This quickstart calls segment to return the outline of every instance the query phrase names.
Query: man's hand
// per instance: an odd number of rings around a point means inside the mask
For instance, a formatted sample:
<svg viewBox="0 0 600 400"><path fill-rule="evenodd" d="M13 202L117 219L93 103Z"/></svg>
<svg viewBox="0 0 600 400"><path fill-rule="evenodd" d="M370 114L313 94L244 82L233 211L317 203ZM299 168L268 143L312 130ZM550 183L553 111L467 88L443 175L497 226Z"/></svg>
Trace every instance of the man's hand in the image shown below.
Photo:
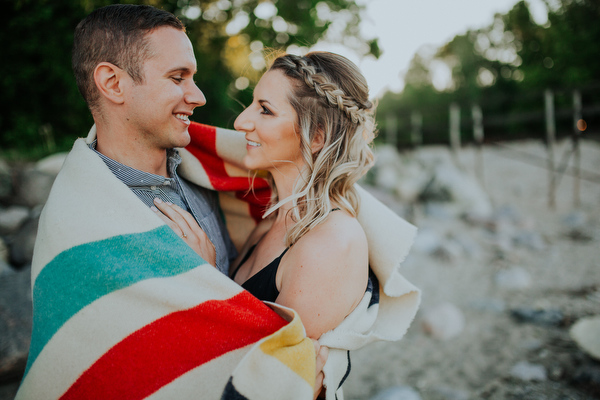
<svg viewBox="0 0 600 400"><path fill-rule="evenodd" d="M317 340L311 339L315 347L316 359L316 371L315 386L314 399L323 398L325 393L325 388L323 388L323 381L324 377L323 368L326 362L328 357L328 353L329 349L325 346L321 346ZM322 397L320 395L322 391Z"/></svg>
<svg viewBox="0 0 600 400"><path fill-rule="evenodd" d="M216 263L216 251L214 246L210 241L205 232L200 228L195 219L190 213L182 209L178 206L169 202L167 203L155 197L154 202L155 206L151 209L177 234L198 254L207 262L215 267Z"/></svg>

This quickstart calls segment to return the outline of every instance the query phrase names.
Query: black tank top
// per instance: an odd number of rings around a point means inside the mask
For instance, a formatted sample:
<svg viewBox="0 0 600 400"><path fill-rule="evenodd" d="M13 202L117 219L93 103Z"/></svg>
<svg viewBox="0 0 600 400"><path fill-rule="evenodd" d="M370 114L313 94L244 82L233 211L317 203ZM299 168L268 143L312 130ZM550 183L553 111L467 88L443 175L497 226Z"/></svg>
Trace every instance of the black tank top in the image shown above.
<svg viewBox="0 0 600 400"><path fill-rule="evenodd" d="M275 259L265 267L244 282L241 286L260 300L274 302L279 295L279 291L276 286L276 275L281 260L284 254L288 251L289 247L288 247ZM245 263L255 249L256 245L253 245L249 250L233 274L232 279L234 279L241 266Z"/></svg>
<svg viewBox="0 0 600 400"><path fill-rule="evenodd" d="M241 286L260 300L274 302L279 295L279 291L276 286L276 274L282 258L289 249L288 247L275 259L265 267L258 272L243 283ZM255 243L249 250L233 274L231 279L234 279L241 266L245 263L255 249L256 245ZM333 208L332 212L340 210L340 208Z"/></svg>

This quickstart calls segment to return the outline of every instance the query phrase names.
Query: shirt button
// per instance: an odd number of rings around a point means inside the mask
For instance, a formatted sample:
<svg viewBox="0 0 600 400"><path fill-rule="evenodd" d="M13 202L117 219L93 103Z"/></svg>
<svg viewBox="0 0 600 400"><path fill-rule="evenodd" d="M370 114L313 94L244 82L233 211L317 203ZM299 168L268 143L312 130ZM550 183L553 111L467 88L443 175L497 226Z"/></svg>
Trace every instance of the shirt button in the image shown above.
<svg viewBox="0 0 600 400"><path fill-rule="evenodd" d="M156 190L156 186L151 186L151 190Z"/></svg>

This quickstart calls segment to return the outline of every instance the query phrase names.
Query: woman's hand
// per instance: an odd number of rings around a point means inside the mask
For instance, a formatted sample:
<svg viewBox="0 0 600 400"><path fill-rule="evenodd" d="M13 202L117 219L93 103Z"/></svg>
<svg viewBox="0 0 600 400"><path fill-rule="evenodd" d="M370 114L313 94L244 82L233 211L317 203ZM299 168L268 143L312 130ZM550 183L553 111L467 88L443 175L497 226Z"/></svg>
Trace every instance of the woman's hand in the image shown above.
<svg viewBox="0 0 600 400"><path fill-rule="evenodd" d="M195 219L191 214L178 206L169 202L165 202L155 197L154 201L155 207L150 208L177 234L198 254L207 262L214 266L216 265L216 252L215 248L204 231L200 228Z"/></svg>

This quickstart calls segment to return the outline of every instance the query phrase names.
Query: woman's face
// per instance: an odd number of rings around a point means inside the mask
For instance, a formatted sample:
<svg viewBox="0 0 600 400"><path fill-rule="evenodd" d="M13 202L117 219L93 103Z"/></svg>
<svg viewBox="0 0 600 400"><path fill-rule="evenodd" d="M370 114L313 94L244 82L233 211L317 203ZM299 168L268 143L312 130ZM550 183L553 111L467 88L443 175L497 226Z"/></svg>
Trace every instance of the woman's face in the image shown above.
<svg viewBox="0 0 600 400"><path fill-rule="evenodd" d="M272 70L264 74L255 88L253 102L237 118L234 124L236 130L244 132L247 143L247 154L243 160L245 167L252 170L260 169L275 173L287 174L287 170L296 175L304 163L301 155L300 146L300 136L297 132L297 115L287 98L292 92L291 80L278 70Z"/></svg>

